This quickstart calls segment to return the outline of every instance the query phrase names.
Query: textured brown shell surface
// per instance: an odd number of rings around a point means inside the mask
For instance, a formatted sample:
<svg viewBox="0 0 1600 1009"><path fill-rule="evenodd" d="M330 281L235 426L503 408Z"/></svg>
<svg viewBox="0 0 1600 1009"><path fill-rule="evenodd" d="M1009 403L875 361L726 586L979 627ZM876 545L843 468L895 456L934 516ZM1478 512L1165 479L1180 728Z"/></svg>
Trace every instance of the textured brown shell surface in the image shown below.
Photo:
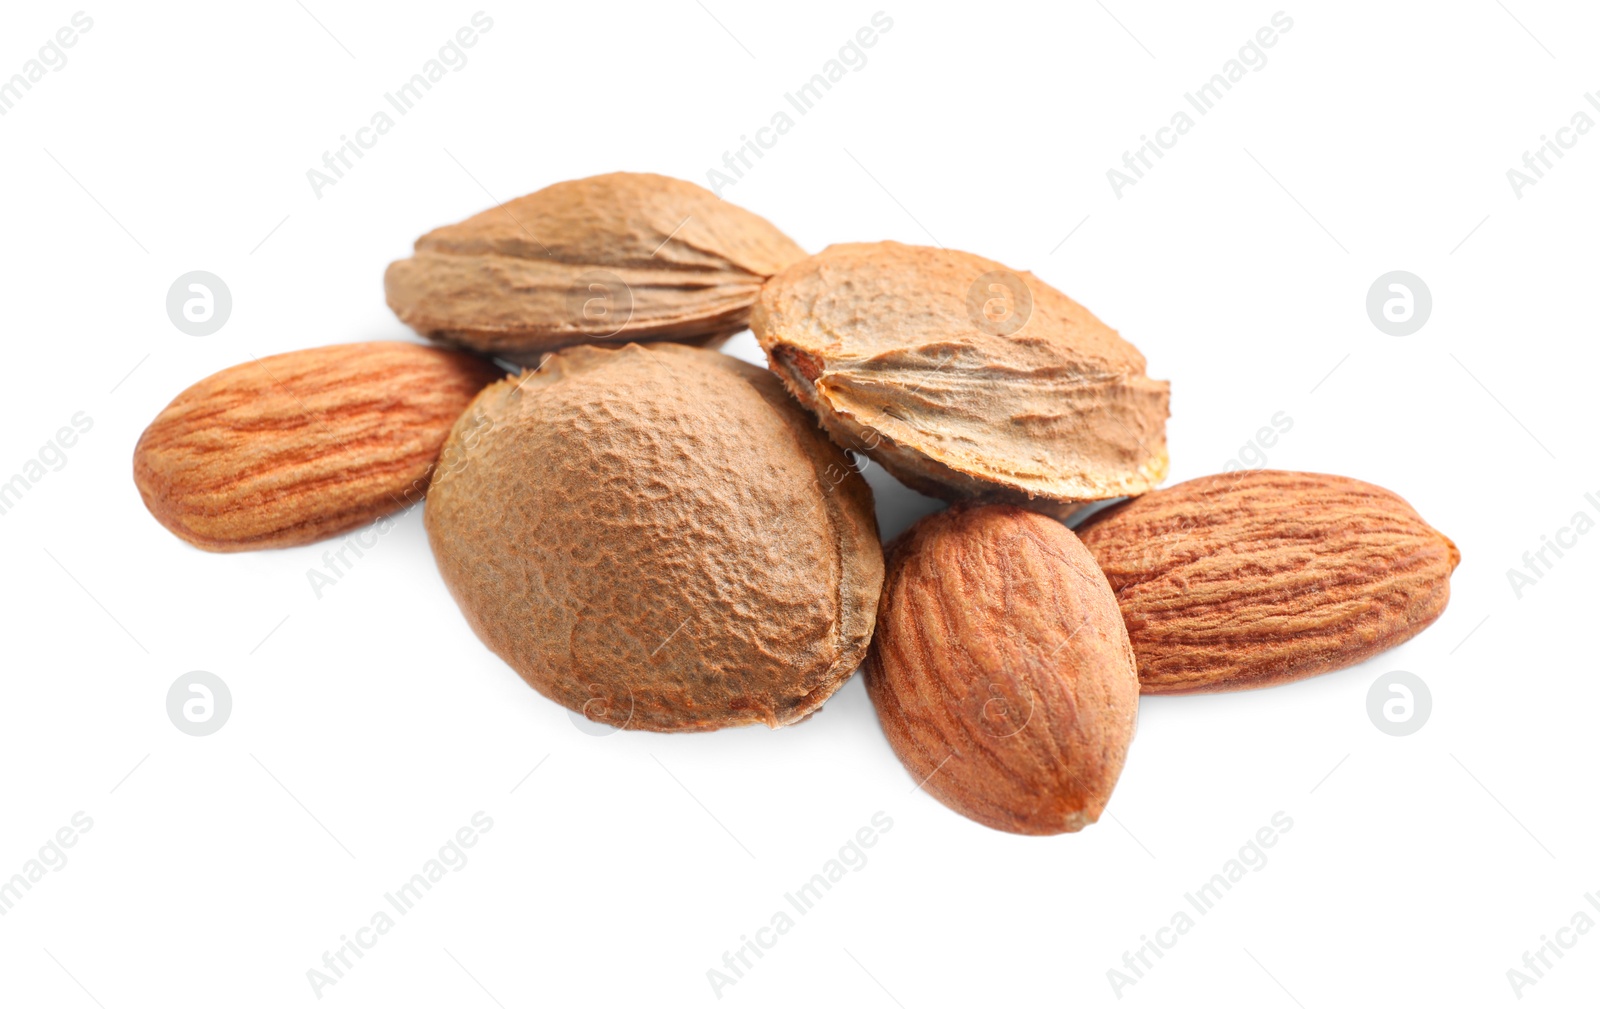
<svg viewBox="0 0 1600 1009"><path fill-rule="evenodd" d="M912 776L927 792L957 812L995 829L1027 834L1073 832L1098 819L1120 774L1135 727L1139 688L1127 635L1108 582L1072 532L1053 519L1009 505L957 506L918 521L891 549L876 633L867 665L867 687L891 745Z"/></svg>
<svg viewBox="0 0 1600 1009"><path fill-rule="evenodd" d="M750 326L790 391L817 412L838 442L868 454L913 488L951 500L980 499L1043 504L1103 499L1146 491L1165 478L1168 383L1146 377L1144 356L1083 307L1031 275L961 251L883 243L835 245L788 268L765 284ZM968 293L980 276L997 271L1013 273L1026 284L1034 304L1025 326L1009 336L979 327L969 315Z"/></svg>
<svg viewBox="0 0 1600 1009"><path fill-rule="evenodd" d="M1268 470L1209 476L1148 494L1090 517L1077 532L1107 575L1126 619L1145 693L1183 693L1240 689L1284 682L1353 665L1414 636L1441 615L1449 599L1449 577L1460 558L1454 543L1426 523L1402 498L1380 487L1344 477Z"/></svg>
<svg viewBox="0 0 1600 1009"><path fill-rule="evenodd" d="M234 551L301 544L337 534L420 500L441 446L452 425L481 388L505 374L489 362L462 352L398 342L367 342L295 351L225 369L188 388L163 410L142 434L134 454L134 479L149 512L178 537L209 551Z"/></svg>
<svg viewBox="0 0 1600 1009"><path fill-rule="evenodd" d="M873 631L883 564L869 487L769 372L724 355L674 344L632 345L619 348L575 347L551 356L537 372L491 386L464 413L445 448L426 510L427 531L442 575L475 633L538 691L594 720L638 729L692 732L748 723L789 724L815 711L859 665Z"/></svg>
<svg viewBox="0 0 1600 1009"><path fill-rule="evenodd" d="M542 352L584 342L659 340L692 341L725 336L743 328L763 280L806 253L762 217L726 202L694 183L652 174L614 173L557 184L421 236L412 258L392 263L384 277L388 303L401 319L419 332L532 365ZM603 270L627 285L627 298L614 295L603 311L587 312L589 274Z"/></svg>

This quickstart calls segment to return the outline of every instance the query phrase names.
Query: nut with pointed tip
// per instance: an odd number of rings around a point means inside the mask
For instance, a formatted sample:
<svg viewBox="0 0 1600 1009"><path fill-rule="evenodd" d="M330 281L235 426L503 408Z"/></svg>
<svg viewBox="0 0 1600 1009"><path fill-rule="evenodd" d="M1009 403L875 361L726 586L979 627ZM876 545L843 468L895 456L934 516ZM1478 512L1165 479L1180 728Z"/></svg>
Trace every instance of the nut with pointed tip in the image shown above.
<svg viewBox="0 0 1600 1009"><path fill-rule="evenodd" d="M193 385L165 407L142 434L134 454L134 480L150 513L173 534L202 549L221 552L292 546L333 536L420 501L428 486L435 460L452 425L481 388L505 374L490 362L463 352L400 342L365 342L294 351L227 368Z"/></svg>
<svg viewBox="0 0 1600 1009"><path fill-rule="evenodd" d="M1135 728L1139 689L1126 631L1106 579L1073 533L1052 518L1010 505L958 505L920 520L892 546L867 671L868 690L891 746L922 789L960 814L998 830L1037 835L1076 831L1098 819L1118 778Z"/></svg>
<svg viewBox="0 0 1600 1009"><path fill-rule="evenodd" d="M535 365L544 352L582 343L664 340L713 344L744 328L762 281L806 253L765 219L725 201L693 183L654 174L615 173L559 183L418 238L413 257L391 263L384 278L388 303L400 319L419 333L524 364Z"/></svg>
<svg viewBox="0 0 1600 1009"><path fill-rule="evenodd" d="M1416 636L1442 613L1449 599L1449 579L1461 556L1452 541L1428 525L1407 502L1388 490L1350 478L1262 469L1205 477L1156 491L1091 516L1077 531L1108 577L1128 627L1144 693L1167 694L1236 690L1282 683L1353 665Z"/></svg>

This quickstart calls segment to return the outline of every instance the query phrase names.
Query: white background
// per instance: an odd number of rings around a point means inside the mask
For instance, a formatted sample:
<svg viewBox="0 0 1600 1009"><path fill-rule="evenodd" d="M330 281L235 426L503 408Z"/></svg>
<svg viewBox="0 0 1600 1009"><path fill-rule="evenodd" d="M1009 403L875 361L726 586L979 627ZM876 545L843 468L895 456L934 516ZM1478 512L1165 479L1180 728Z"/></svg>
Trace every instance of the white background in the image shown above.
<svg viewBox="0 0 1600 1009"><path fill-rule="evenodd" d="M1295 825L1254 871L1119 1000L1127 1005L1512 1005L1508 971L1600 890L1600 820L1594 809L1596 535L1586 536L1518 599L1505 574L1600 495L1593 439L1596 131L1518 199L1505 174L1599 89L1596 11L1539 0L1286 6L1294 28L1142 181L1116 198L1105 174L1271 19L1276 4L907 4L854 71L723 196L767 217L811 250L847 240L935 241L1033 271L1117 327L1172 384L1172 482L1218 471L1280 410L1294 427L1264 454L1272 467L1345 473L1395 489L1462 548L1449 610L1415 641L1356 668L1254 694L1146 699L1126 770L1103 821L1078 835L1024 839L976 826L918 792L885 743L858 676L805 725L691 736L587 735L479 644L444 591L414 510L319 601L307 582L324 546L220 557L186 547L149 518L131 482L130 455L141 429L181 389L223 366L300 347L408 335L383 304L381 273L423 231L563 179L628 168L699 180L866 24L880 2L549 4L486 7L494 28L348 175L316 198L305 174L471 19L477 4L284 2L89 7L94 28L1 119L0 269L6 327L0 481L20 471L78 410L95 426L0 522L4 556L0 878L17 871L80 809L94 820L68 856L0 919L0 1004L23 1006L316 1005L307 973L480 809L494 829L320 1001L343 1006L719 1005L707 975L879 810L894 828L720 1000L721 1005L1118 1004L1107 974L1279 810ZM1416 672L1432 688L1432 719L1412 737L1382 735L1365 713L1368 687L1394 668ZM232 688L232 718L216 735L192 739L167 720L167 687L193 669L213 671ZM163 307L172 280L198 268L226 280L234 314L215 336L180 334ZM1384 336L1365 314L1368 286L1397 268L1426 280L1434 313L1414 336ZM38 1L0 12L0 77L16 73L78 8ZM1522 996L1527 1005L1568 1006L1600 984L1600 935L1589 934ZM879 494L886 534L906 525L918 501Z"/></svg>

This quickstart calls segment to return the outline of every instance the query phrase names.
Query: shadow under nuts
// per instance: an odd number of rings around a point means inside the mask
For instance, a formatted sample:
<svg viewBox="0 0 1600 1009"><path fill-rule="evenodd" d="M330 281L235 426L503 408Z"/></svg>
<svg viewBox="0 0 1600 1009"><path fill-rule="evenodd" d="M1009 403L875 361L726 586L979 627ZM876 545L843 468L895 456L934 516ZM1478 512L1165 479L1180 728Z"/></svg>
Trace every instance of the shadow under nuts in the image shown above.
<svg viewBox="0 0 1600 1009"><path fill-rule="evenodd" d="M872 634L884 567L869 487L770 373L718 352L664 343L607 348L575 347L550 356L538 370L491 385L461 416L443 450L424 519L441 574L475 633L540 693L596 721L637 730L696 731L746 724L785 725L811 715L857 669Z"/></svg>
<svg viewBox="0 0 1600 1009"><path fill-rule="evenodd" d="M693 183L654 174L614 173L557 184L421 236L411 258L391 263L384 278L388 303L402 321L420 333L531 366L544 352L579 343L659 340L716 342L744 328L763 280L806 253L765 219L721 199Z"/></svg>
<svg viewBox="0 0 1600 1009"><path fill-rule="evenodd" d="M1461 556L1452 541L1431 527L1403 499L1386 489L1345 477L1267 470L1207 476L1153 492L1090 517L1077 531L1114 588L1136 653L1143 692L1153 694L1208 692L1269 686L1353 665L1415 636L1442 613L1449 599L1449 579Z"/></svg>
<svg viewBox="0 0 1600 1009"><path fill-rule="evenodd" d="M1076 831L1098 820L1121 771L1135 727L1139 688L1128 638L1109 585L1075 534L1053 519L1012 505L956 506L918 521L891 549L876 633L867 663L867 687L891 746L922 789L963 815L994 829L1036 835Z"/></svg>
<svg viewBox="0 0 1600 1009"><path fill-rule="evenodd" d="M1082 306L1033 276L966 252L882 242L837 245L789 267L768 281L752 314L751 328L790 392L813 410L840 444L870 456L903 483L936 498L1014 502L1063 517L1081 502L1142 493L1157 485L1167 472L1168 383L1148 378L1142 354Z"/></svg>

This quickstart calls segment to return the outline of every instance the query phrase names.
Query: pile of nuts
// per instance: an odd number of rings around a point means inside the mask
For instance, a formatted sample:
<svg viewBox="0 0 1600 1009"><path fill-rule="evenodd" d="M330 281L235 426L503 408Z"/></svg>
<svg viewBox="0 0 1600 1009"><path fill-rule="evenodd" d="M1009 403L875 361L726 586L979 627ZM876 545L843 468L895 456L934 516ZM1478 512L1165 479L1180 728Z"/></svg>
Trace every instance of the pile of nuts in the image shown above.
<svg viewBox="0 0 1600 1009"><path fill-rule="evenodd" d="M1123 766L1142 694L1224 691L1271 685L1352 665L1414 636L1443 612L1459 551L1395 493L1345 477L1248 469L1155 490L1167 473L1168 383L1147 377L1143 355L1081 306L1032 276L965 252L888 243L835 245L812 257L770 224L690 183L655 175L620 173L558 184L426 235L385 274L387 301L402 321L442 346L362 342L283 354L225 370L182 392L146 429L134 453L135 483L155 519L195 547L222 552L297 545L336 535L427 497L425 528L442 577L478 637L543 695L600 723L652 731L700 731L753 723L781 726L812 716L859 666L890 745L923 788L953 810L992 828L1033 835L1076 831L1100 817ZM850 453L872 459L907 486L954 503L882 547L870 491ZM767 371L709 348L748 326L768 355ZM1070 529L1062 522L1087 503L1127 497Z"/></svg>

